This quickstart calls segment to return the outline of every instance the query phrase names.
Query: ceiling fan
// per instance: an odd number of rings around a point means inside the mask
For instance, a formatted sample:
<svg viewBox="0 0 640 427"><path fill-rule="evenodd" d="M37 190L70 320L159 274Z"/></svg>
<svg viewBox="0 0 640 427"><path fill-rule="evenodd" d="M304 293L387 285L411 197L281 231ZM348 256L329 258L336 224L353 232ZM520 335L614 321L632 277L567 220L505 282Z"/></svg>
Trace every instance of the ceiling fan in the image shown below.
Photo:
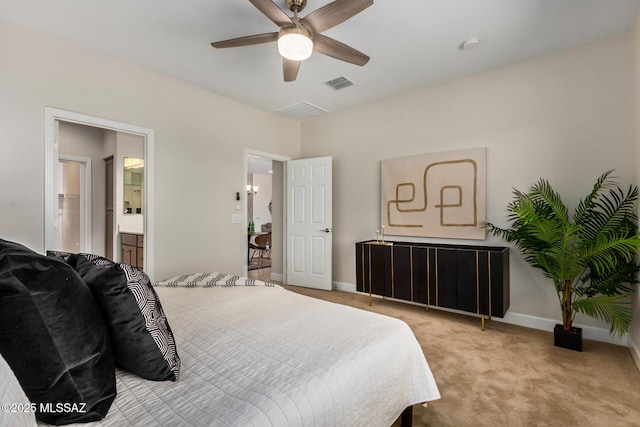
<svg viewBox="0 0 640 427"><path fill-rule="evenodd" d="M373 0L336 0L312 12L300 20L297 15L306 7L307 0L285 0L286 7L293 12L293 17L289 17L286 13L271 0L248 0L260 11L280 28L278 32L253 35L210 43L214 48L226 48L253 45L277 41L278 50L283 59L283 67L284 81L288 82L296 80L301 61L308 58L313 51L347 62L362 66L366 64L370 58L361 52L343 43L322 34L321 33L343 22L367 8L373 4Z"/></svg>

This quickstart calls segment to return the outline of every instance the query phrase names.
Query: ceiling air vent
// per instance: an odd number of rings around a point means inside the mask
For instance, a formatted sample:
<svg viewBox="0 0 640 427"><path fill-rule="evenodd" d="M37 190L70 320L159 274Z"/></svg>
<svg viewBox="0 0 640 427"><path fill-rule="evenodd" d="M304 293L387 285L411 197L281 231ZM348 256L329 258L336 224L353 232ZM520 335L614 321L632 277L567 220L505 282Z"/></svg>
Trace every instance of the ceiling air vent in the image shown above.
<svg viewBox="0 0 640 427"><path fill-rule="evenodd" d="M326 82L324 83L336 90L338 90L354 85L351 81L346 78L341 76Z"/></svg>
<svg viewBox="0 0 640 427"><path fill-rule="evenodd" d="M277 110L278 113L300 120L304 120L317 117L318 116L329 113L329 111L305 101L286 107Z"/></svg>

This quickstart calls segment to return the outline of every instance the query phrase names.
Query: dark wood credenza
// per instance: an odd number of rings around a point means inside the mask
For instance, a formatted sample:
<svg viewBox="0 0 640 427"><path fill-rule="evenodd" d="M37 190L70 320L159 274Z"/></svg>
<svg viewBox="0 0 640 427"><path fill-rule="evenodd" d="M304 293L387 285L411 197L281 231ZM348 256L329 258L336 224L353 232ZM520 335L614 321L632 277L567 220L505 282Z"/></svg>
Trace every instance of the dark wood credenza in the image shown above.
<svg viewBox="0 0 640 427"><path fill-rule="evenodd" d="M478 314L484 316L503 317L509 307L509 247L475 246L388 241L383 243L372 240L356 243L356 265L357 291L426 305L430 307L443 307Z"/></svg>

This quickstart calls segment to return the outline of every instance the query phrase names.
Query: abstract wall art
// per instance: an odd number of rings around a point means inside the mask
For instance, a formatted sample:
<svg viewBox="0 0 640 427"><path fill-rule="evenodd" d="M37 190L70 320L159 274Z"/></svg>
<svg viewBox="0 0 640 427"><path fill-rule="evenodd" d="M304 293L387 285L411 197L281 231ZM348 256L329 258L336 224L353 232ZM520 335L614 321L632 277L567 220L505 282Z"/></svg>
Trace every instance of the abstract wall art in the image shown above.
<svg viewBox="0 0 640 427"><path fill-rule="evenodd" d="M383 160L381 164L381 220L385 235L391 235L485 240L486 234L482 224L486 216L486 148L471 149Z"/></svg>

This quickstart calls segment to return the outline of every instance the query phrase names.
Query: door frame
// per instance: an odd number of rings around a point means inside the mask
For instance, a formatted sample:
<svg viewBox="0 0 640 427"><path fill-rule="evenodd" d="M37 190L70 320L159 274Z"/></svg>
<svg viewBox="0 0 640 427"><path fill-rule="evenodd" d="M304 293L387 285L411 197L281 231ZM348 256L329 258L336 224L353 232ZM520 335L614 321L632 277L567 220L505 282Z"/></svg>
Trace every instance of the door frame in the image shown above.
<svg viewBox="0 0 640 427"><path fill-rule="evenodd" d="M92 160L88 158L65 155L58 155L58 161L79 163L81 165L80 174L80 211L81 245L80 244L81 251L87 252L91 252L92 244L92 212L91 208L92 192ZM58 233L62 234L62 230L59 226Z"/></svg>
<svg viewBox="0 0 640 427"><path fill-rule="evenodd" d="M244 167L243 182L241 194L241 207L244 219L242 257L246 260L248 251L248 243L246 236L248 224L247 203L246 189L248 184L248 159L250 155L262 157L275 161L279 161L284 163L283 172L282 188L283 200L283 220L282 229L283 233L282 238L283 245L282 250L283 270L281 283L286 283L286 272L287 268L286 251L286 215L287 211L286 206L287 201L286 186L286 162L292 159L291 157L274 154L246 148L244 150ZM246 278L248 274L248 267L247 262L243 262L243 274Z"/></svg>
<svg viewBox="0 0 640 427"><path fill-rule="evenodd" d="M145 199L144 204L144 233L145 237L144 252L144 270L152 282L154 277L155 217L154 209L155 203L154 167L155 145L155 130L125 123L51 107L45 105L44 112L45 197L44 234L44 246L45 250L56 248L59 244L56 239L57 233L57 221L58 148L58 121L67 122L142 136L143 140L145 166L144 171Z"/></svg>

